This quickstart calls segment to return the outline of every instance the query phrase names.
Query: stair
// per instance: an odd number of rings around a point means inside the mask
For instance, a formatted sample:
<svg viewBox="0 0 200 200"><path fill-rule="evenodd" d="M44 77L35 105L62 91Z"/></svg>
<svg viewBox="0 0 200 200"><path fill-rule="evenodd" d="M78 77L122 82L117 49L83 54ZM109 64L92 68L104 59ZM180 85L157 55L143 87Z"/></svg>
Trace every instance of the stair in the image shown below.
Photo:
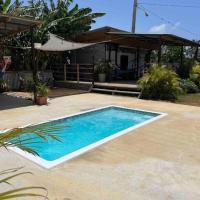
<svg viewBox="0 0 200 200"><path fill-rule="evenodd" d="M116 95L120 95L131 96L138 97L140 95L140 91L138 87L135 85L118 84L95 84L93 88L91 88L91 92L102 93Z"/></svg>

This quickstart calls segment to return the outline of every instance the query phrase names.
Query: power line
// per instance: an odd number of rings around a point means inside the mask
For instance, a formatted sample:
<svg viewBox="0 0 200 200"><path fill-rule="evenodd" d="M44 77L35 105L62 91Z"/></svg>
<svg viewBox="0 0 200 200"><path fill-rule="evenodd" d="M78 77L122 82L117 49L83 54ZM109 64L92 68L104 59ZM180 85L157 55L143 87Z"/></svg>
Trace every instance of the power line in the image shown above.
<svg viewBox="0 0 200 200"><path fill-rule="evenodd" d="M137 4L140 5L145 5L152 6L167 7L175 7L190 8L200 8L200 5L189 5L175 4L167 4L153 3L152 3L141 2Z"/></svg>
<svg viewBox="0 0 200 200"><path fill-rule="evenodd" d="M161 20L162 21L163 21L173 27L175 27L181 30L197 37L197 36L200 37L200 35L196 33L194 33L187 29L181 26L177 26L176 23L175 23L170 20L168 20L168 19L157 14L149 9L146 8L140 5L140 7L138 4L138 9L139 9L146 13L149 13L155 17Z"/></svg>

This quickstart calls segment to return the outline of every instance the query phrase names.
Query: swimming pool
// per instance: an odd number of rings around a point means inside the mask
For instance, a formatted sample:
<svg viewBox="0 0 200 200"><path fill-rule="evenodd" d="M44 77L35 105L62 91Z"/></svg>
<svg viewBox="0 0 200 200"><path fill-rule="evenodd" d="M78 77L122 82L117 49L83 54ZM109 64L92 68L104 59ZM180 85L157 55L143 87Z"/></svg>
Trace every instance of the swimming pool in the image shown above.
<svg viewBox="0 0 200 200"><path fill-rule="evenodd" d="M57 165L73 158L85 152L109 141L133 130L139 127L156 120L166 115L165 113L159 113L140 110L121 107L115 106L110 106L102 108L96 109L61 118L52 120L45 123L25 127L23 128L31 131L31 126L37 129L37 125L41 130L41 125L44 127L43 132L48 131L47 127L53 127L59 125L60 127L56 132L62 142L59 142L50 138L45 144L40 137L36 138L37 143L32 146L39 154L39 156L34 156L30 154L26 153L21 150L17 148L11 148L12 150L25 157L31 160L37 164L45 168L51 168Z"/></svg>

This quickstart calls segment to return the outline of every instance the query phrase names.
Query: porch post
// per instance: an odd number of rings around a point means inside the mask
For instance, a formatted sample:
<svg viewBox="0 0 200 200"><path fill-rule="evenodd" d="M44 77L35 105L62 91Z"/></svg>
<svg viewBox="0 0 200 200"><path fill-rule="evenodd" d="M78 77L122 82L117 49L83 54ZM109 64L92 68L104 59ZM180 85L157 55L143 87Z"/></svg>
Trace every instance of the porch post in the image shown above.
<svg viewBox="0 0 200 200"><path fill-rule="evenodd" d="M37 73L38 69L36 64L35 63L35 56L34 41L34 27L30 27L31 39L31 68L33 73L34 89L33 87L34 95L34 103L36 103L37 94L36 87L38 83Z"/></svg>
<svg viewBox="0 0 200 200"><path fill-rule="evenodd" d="M104 61L108 60L107 59L107 43L105 43L105 48L104 46L105 50L105 53L104 51L105 55L103 56L105 56L105 60Z"/></svg>
<svg viewBox="0 0 200 200"><path fill-rule="evenodd" d="M111 44L110 43L108 44L109 52L108 59L110 63L111 61Z"/></svg>
<svg viewBox="0 0 200 200"><path fill-rule="evenodd" d="M152 50L148 50L146 57L146 68L148 69L150 67L151 63L151 56Z"/></svg>
<svg viewBox="0 0 200 200"><path fill-rule="evenodd" d="M117 67L118 63L118 45L116 45L115 50L115 64Z"/></svg>
<svg viewBox="0 0 200 200"><path fill-rule="evenodd" d="M180 67L184 66L183 65L183 55L184 57L183 52L183 46L181 46L181 50L180 61Z"/></svg>
<svg viewBox="0 0 200 200"><path fill-rule="evenodd" d="M92 86L94 89L95 79L95 57L93 53L92 61L93 59L92 68ZM93 47L93 51L94 53L94 49Z"/></svg>
<svg viewBox="0 0 200 200"><path fill-rule="evenodd" d="M161 47L160 45L158 52L158 64L161 64Z"/></svg>
<svg viewBox="0 0 200 200"><path fill-rule="evenodd" d="M197 45L195 53L194 58L196 61L198 59L198 55L199 47Z"/></svg>
<svg viewBox="0 0 200 200"><path fill-rule="evenodd" d="M136 72L137 70L136 78L139 78L140 74L139 73L139 69L140 65L139 67L140 57L140 50L141 49L137 48L136 62Z"/></svg>
<svg viewBox="0 0 200 200"><path fill-rule="evenodd" d="M67 74L67 64L65 62L64 67L64 79L65 83L67 80L66 76L67 78L67 76L66 72Z"/></svg>

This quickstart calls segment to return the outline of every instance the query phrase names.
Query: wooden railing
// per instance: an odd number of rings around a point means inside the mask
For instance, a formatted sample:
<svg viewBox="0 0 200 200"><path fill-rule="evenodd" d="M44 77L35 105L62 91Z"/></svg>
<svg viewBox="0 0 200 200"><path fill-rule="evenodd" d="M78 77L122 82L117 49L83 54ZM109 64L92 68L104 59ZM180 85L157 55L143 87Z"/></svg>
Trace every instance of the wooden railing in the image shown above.
<svg viewBox="0 0 200 200"><path fill-rule="evenodd" d="M94 65L92 64L74 64L66 65L65 63L64 68L64 81L76 81L77 83L84 82L94 82Z"/></svg>

